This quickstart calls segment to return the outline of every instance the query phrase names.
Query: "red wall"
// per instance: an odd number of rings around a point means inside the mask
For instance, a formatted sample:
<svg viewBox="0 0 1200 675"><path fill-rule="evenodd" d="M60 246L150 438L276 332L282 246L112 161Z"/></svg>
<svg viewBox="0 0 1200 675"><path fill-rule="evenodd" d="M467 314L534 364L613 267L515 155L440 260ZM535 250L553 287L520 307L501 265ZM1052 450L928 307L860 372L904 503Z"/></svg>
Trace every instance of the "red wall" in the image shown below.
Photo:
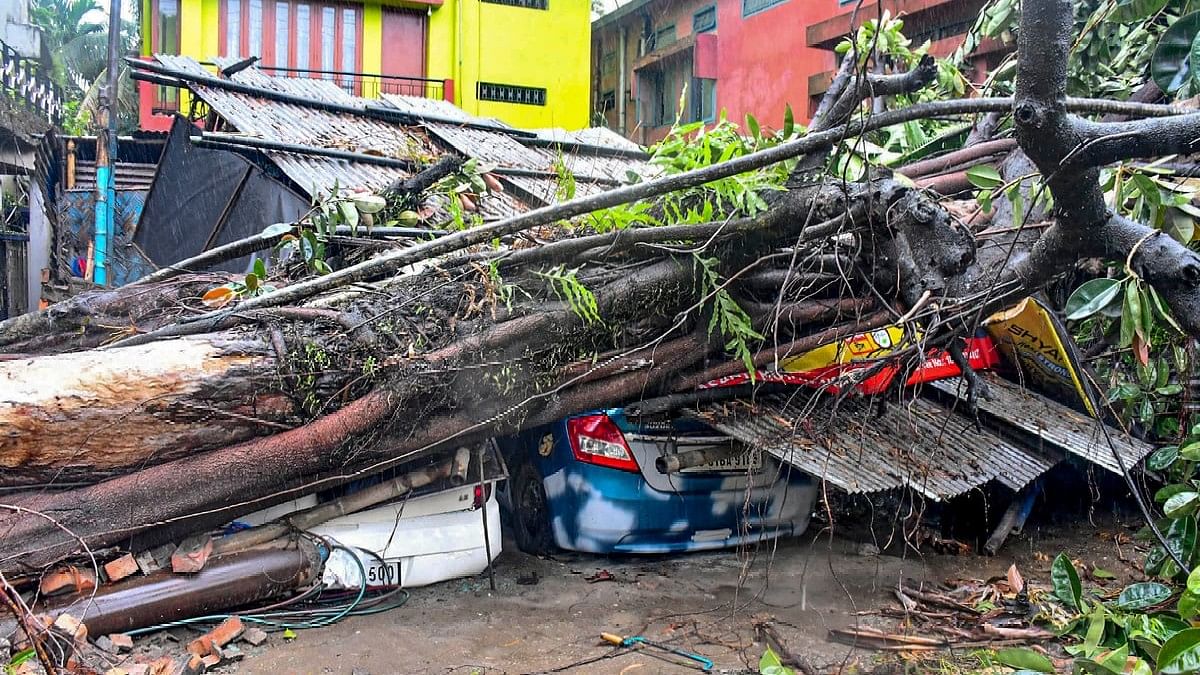
<svg viewBox="0 0 1200 675"><path fill-rule="evenodd" d="M836 0L790 0L745 19L741 15L741 0L719 0L718 5L718 107L725 109L729 118L740 123L747 113L753 114L761 124L775 128L781 127L786 105L790 104L798 120L806 120L808 116L808 81L810 76L832 69L835 63L833 52L806 47L805 27L828 18L842 9Z"/></svg>

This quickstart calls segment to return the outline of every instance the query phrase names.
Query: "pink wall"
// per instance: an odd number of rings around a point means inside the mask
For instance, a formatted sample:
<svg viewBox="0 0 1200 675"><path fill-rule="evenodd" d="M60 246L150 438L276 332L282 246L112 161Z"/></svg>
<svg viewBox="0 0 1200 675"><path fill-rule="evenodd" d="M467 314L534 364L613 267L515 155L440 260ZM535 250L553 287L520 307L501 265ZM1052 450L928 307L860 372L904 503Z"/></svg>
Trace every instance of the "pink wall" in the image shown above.
<svg viewBox="0 0 1200 675"><path fill-rule="evenodd" d="M729 118L740 123L747 113L753 114L763 125L777 128L782 125L785 106L790 104L798 120L807 120L809 104L808 80L810 76L833 68L835 62L833 52L806 47L805 28L839 12L838 0L790 0L744 19L741 12L742 0L719 0L718 5L718 53L719 73L717 90L718 106L725 109Z"/></svg>

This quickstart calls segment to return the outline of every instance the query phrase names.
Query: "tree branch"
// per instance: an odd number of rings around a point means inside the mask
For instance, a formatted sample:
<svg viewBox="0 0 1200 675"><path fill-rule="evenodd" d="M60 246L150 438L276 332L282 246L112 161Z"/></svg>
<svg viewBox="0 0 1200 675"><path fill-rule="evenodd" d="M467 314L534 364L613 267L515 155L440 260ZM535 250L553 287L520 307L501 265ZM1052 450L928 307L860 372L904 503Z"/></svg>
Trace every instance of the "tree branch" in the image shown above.
<svg viewBox="0 0 1200 675"><path fill-rule="evenodd" d="M1200 113L1174 117L1106 123L1072 118L1072 124L1083 143L1065 159L1064 165L1082 167L1101 166L1114 162L1131 159L1159 157L1176 154L1190 154L1200 149Z"/></svg>

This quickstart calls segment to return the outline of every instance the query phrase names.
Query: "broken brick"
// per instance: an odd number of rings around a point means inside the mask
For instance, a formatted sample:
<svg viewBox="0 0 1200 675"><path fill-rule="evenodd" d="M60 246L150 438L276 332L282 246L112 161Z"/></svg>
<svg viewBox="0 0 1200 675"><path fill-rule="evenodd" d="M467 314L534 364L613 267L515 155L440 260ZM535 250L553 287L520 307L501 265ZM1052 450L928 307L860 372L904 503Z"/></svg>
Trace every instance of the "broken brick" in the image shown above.
<svg viewBox="0 0 1200 675"><path fill-rule="evenodd" d="M264 643L268 638L267 633L258 627L251 627L246 629L242 636L242 640L253 646L258 646Z"/></svg>
<svg viewBox="0 0 1200 675"><path fill-rule="evenodd" d="M176 662L170 657L162 657L150 663L148 667L146 675L175 675L176 667Z"/></svg>
<svg viewBox="0 0 1200 675"><path fill-rule="evenodd" d="M244 632L245 627L241 619L236 616L231 616L211 631L209 633L213 643L218 647L223 647L238 638Z"/></svg>
<svg viewBox="0 0 1200 675"><path fill-rule="evenodd" d="M87 628L79 619L67 613L63 613L58 616L53 623L54 627L77 640L86 639L87 633Z"/></svg>
<svg viewBox="0 0 1200 675"><path fill-rule="evenodd" d="M59 567L41 577L40 588L41 593L48 596L72 592L85 593L96 589L96 581L94 573L73 566Z"/></svg>
<svg viewBox="0 0 1200 675"><path fill-rule="evenodd" d="M207 666L202 657L193 654L187 662L183 670L183 675L199 675L207 671ZM152 671L152 675L159 675L157 674Z"/></svg>
<svg viewBox="0 0 1200 675"><path fill-rule="evenodd" d="M118 558L109 562L104 565L104 570L107 577L110 582L115 582L128 577L139 571L139 567L135 558L130 554L126 554Z"/></svg>
<svg viewBox="0 0 1200 675"><path fill-rule="evenodd" d="M132 650L133 646L133 640L129 635L122 633L115 633L107 636L111 643L117 650L119 652Z"/></svg>
<svg viewBox="0 0 1200 675"><path fill-rule="evenodd" d="M196 656L202 657L212 653L214 648L213 639L211 634L204 634L194 640L187 645L187 652Z"/></svg>
<svg viewBox="0 0 1200 675"><path fill-rule="evenodd" d="M107 636L101 636L95 640L95 646L102 651L112 654L117 653L117 648Z"/></svg>
<svg viewBox="0 0 1200 675"><path fill-rule="evenodd" d="M200 659L206 669L215 667L221 663L223 657L219 654L211 654Z"/></svg>
<svg viewBox="0 0 1200 675"><path fill-rule="evenodd" d="M213 550L213 539L206 534L186 539L180 543L171 557L171 565L174 573L196 573L202 570Z"/></svg>

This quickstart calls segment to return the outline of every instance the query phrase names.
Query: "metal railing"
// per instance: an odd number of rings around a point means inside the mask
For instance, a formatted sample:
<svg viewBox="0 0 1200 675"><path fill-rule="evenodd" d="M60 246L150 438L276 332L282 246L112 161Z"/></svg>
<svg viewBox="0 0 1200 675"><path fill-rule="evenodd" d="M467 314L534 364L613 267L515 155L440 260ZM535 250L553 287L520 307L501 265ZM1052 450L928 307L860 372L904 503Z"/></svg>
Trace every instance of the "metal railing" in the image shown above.
<svg viewBox="0 0 1200 675"><path fill-rule="evenodd" d="M63 110L63 97L60 89L51 79L48 72L37 62L20 56L14 49L0 41L0 89L46 117L52 124L57 125L61 122Z"/></svg>
<svg viewBox="0 0 1200 675"><path fill-rule="evenodd" d="M294 77L310 79L321 79L331 81L351 95L369 98L374 98L384 94L391 94L443 100L445 96L445 80L353 72L348 71L299 69L286 67L256 64L257 68L267 74L280 77Z"/></svg>

